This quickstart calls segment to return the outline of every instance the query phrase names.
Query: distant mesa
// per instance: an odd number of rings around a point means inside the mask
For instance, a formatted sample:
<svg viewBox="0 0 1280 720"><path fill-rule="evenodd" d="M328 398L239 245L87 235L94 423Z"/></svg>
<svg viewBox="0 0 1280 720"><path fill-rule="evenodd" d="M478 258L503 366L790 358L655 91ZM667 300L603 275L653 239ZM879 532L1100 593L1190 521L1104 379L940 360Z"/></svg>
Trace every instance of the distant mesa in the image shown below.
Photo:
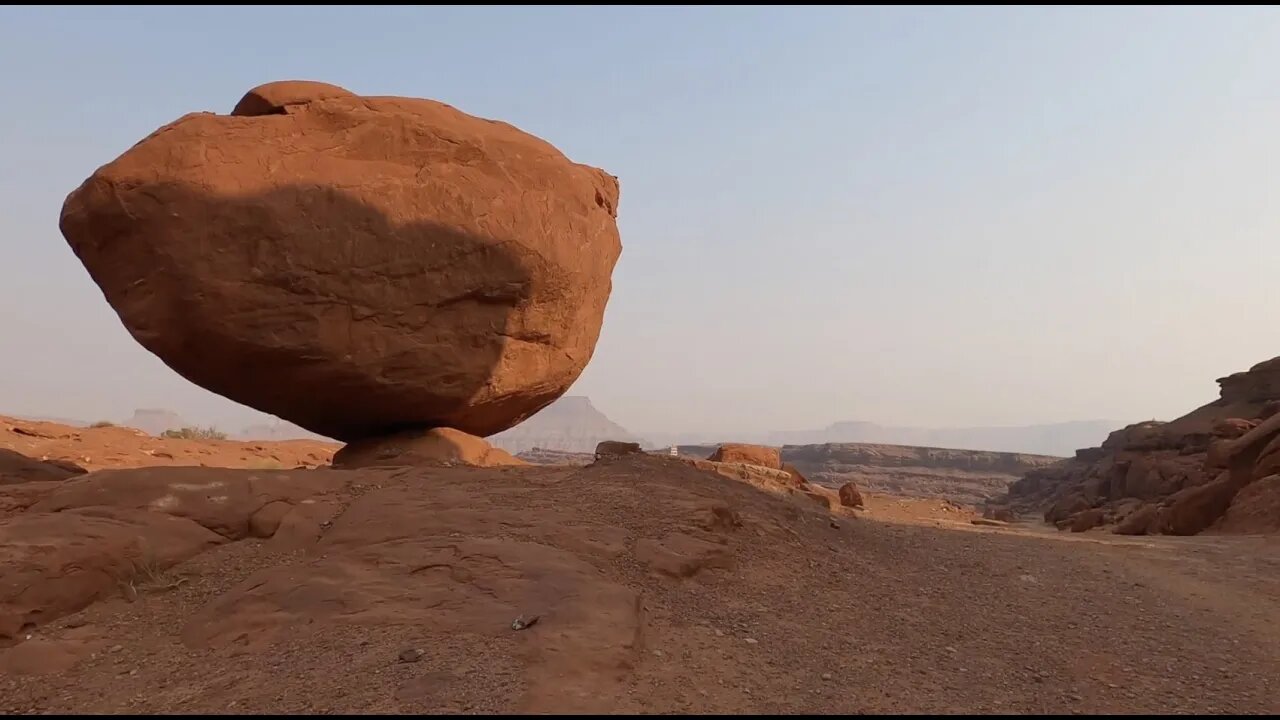
<svg viewBox="0 0 1280 720"><path fill-rule="evenodd" d="M298 440L329 441L332 440L307 430L293 423L279 420L272 423L263 423L246 426L234 435L239 440L254 440L275 441Z"/></svg>
<svg viewBox="0 0 1280 720"><path fill-rule="evenodd" d="M535 449L573 453L594 453L598 444L603 441L636 442L645 445L644 441L611 420L596 408L586 396L566 396L559 399L532 417L513 428L487 438L493 446L517 455Z"/></svg>
<svg viewBox="0 0 1280 720"><path fill-rule="evenodd" d="M232 115L193 112L161 128L97 171L65 199L59 224L65 238L133 337L178 373L207 389L321 435L348 442L408 430L447 427L482 437L500 433L548 406L573 384L594 354L621 246L617 225L619 180L600 169L574 163L552 145L508 124L476 117L430 99L361 96L323 83L292 81L259 86L243 96ZM148 432L160 426L143 417Z"/></svg>
<svg viewBox="0 0 1280 720"><path fill-rule="evenodd" d="M1059 456L1071 456L1077 448L1098 444L1117 423L1103 420L1090 420L1026 426L991 426L936 428L887 426L861 421L846 421L834 423L821 430L781 431L768 434L768 442L778 445L807 445L837 443L881 444Z"/></svg>
<svg viewBox="0 0 1280 720"><path fill-rule="evenodd" d="M183 418L173 411L162 409L136 409L132 415L120 424L141 430L151 435L159 436L166 431L179 429L190 426Z"/></svg>
<svg viewBox="0 0 1280 720"><path fill-rule="evenodd" d="M790 469L815 486L836 489L852 482L859 489L886 495L920 498L941 498L964 506L981 507L1001 496L1020 475L1029 471L1057 466L1063 459L1050 456L943 448L853 443L830 443L807 445L786 445L779 448L758 448L754 446L726 443L676 446L680 456L687 459L729 459L736 462L773 467L780 461L782 469Z"/></svg>

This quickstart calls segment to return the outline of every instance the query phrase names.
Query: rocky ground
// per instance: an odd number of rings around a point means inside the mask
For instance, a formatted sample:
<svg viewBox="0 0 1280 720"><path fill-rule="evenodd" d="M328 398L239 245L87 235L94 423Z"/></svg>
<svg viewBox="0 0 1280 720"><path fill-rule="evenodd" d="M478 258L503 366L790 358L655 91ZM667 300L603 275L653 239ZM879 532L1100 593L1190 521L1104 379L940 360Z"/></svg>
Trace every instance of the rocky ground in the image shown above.
<svg viewBox="0 0 1280 720"><path fill-rule="evenodd" d="M198 466L232 468L275 469L327 465L340 444L306 440L274 441L188 440L155 437L136 428L121 426L91 427L73 427L57 423L36 421L0 416L0 484L5 484L6 462L2 456L5 450L38 460L57 459L87 470L110 468L156 466Z"/></svg>
<svg viewBox="0 0 1280 720"><path fill-rule="evenodd" d="M0 710L11 713L442 713L447 712L964 713L1280 712L1273 680L1280 670L1280 545L1267 538L1127 538L972 525L972 513L946 502L867 495L867 512L834 515L807 501L791 501L667 458L633 454L582 467L299 469L143 468L0 485L0 496L24 496L0 521L0 674Z"/></svg>

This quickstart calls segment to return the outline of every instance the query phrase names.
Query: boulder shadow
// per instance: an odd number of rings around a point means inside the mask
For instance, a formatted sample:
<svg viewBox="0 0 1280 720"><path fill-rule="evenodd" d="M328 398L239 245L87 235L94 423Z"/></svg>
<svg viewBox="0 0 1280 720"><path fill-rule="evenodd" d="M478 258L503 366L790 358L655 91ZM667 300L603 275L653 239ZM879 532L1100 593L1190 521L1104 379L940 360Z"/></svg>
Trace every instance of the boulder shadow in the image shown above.
<svg viewBox="0 0 1280 720"><path fill-rule="evenodd" d="M543 260L517 243L470 234L433 222L405 223L339 189L298 183L260 194L218 195L177 183L158 183L122 192L94 175L69 197L59 224L64 236L134 339L186 379L231 400L290 421L320 435L346 441L426 427L449 426L481 437L497 432L545 407L564 390L559 384L532 376L527 393L493 393L491 383L499 369L510 375L508 343L550 343L540 328L525 328L519 314L557 290L537 272Z"/></svg>

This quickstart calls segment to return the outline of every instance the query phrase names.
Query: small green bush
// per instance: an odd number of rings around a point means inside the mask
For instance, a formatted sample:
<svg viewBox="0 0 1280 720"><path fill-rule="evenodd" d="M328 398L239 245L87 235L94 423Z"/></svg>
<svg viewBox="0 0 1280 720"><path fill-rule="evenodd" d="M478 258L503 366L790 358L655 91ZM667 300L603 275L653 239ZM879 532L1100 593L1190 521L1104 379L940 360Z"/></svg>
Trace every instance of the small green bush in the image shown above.
<svg viewBox="0 0 1280 720"><path fill-rule="evenodd" d="M90 427L93 428L101 428L114 427L115 425L113 422L104 420L93 423Z"/></svg>
<svg viewBox="0 0 1280 720"><path fill-rule="evenodd" d="M207 428L193 427L185 427L178 429L165 430L160 437L171 439L204 440L227 440L227 435L211 426Z"/></svg>

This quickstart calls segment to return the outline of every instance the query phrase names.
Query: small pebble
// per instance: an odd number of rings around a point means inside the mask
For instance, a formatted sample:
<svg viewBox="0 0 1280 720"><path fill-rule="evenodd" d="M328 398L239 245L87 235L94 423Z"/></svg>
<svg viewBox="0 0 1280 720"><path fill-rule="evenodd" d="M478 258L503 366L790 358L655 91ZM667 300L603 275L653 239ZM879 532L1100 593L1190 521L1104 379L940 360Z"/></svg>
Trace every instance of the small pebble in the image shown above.
<svg viewBox="0 0 1280 720"><path fill-rule="evenodd" d="M833 677L832 673L828 672L821 674L821 678L828 681L832 679Z"/></svg>
<svg viewBox="0 0 1280 720"><path fill-rule="evenodd" d="M419 661L423 655L423 651L415 648L402 650L399 656L399 661L403 663L413 663Z"/></svg>
<svg viewBox="0 0 1280 720"><path fill-rule="evenodd" d="M748 644L756 645L758 642L756 639L752 638L746 638L745 641Z"/></svg>

